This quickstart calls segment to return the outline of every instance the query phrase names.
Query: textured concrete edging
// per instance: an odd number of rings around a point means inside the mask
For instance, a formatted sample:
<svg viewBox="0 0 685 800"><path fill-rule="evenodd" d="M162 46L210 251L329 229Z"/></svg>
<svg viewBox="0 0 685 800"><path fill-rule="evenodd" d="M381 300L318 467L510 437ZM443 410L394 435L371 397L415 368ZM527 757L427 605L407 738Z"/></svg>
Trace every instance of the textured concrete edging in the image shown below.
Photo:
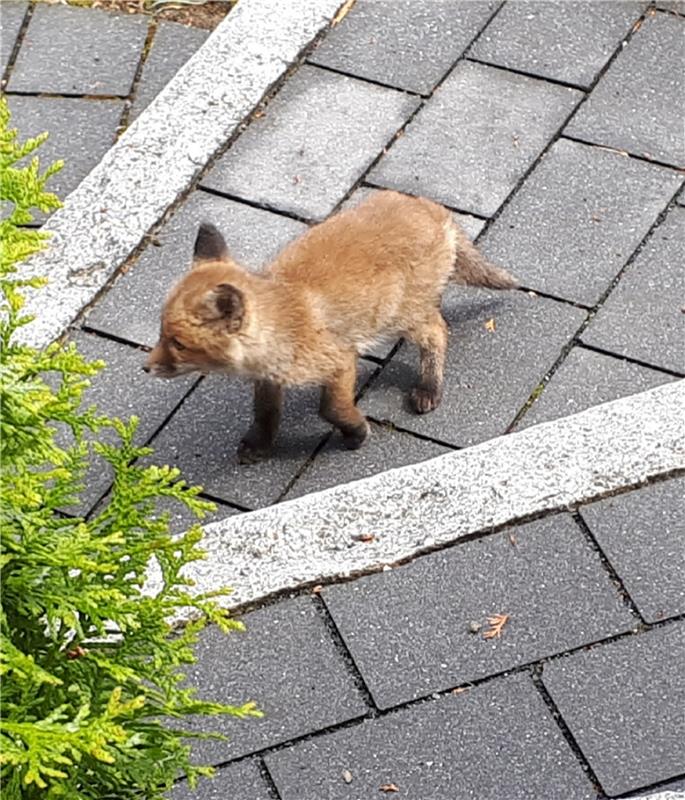
<svg viewBox="0 0 685 800"><path fill-rule="evenodd" d="M304 584L371 571L455 541L468 534L484 531L539 513L564 508L642 483L651 478L685 468L685 379L649 391L595 407L575 415L540 425L463 450L405 467L206 526L203 544L208 559L194 564L185 574L195 581L195 591L209 591L228 585L235 589L226 602L231 608ZM154 593L157 580L152 573L148 590Z"/></svg>
<svg viewBox="0 0 685 800"><path fill-rule="evenodd" d="M49 248L29 262L28 273L49 277L49 286L29 296L25 311L37 318L22 330L23 341L39 348L56 339L95 296L153 226L293 62L304 47L330 22L343 0L241 0L237 6L67 199L63 208L52 216L45 228L53 233Z"/></svg>

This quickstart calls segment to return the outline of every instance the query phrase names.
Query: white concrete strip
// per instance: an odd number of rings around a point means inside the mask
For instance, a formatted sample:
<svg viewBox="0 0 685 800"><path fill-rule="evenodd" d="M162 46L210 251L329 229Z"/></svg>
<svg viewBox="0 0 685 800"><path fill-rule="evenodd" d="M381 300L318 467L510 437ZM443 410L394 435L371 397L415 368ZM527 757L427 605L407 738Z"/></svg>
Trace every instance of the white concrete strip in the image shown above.
<svg viewBox="0 0 685 800"><path fill-rule="evenodd" d="M685 380L683 380L460 451L244 515L236 516L207 526L203 545L209 556L187 571L201 592L228 585L235 589L227 604L232 607L254 601L275 592L305 584L374 570L463 537L547 510L560 509L638 484L649 478L685 468ZM371 534L373 541L362 541Z"/></svg>
<svg viewBox="0 0 685 800"><path fill-rule="evenodd" d="M665 791L653 794L638 796L640 797L634 796L632 800L685 800L685 791Z"/></svg>
<svg viewBox="0 0 685 800"><path fill-rule="evenodd" d="M50 278L49 286L30 296L25 310L37 318L22 330L22 341L40 347L57 338L138 245L148 230L156 223L279 78L307 44L324 28L339 8L343 0L241 0L198 51L75 190L46 226L53 234L49 248L31 261L26 272Z"/></svg>

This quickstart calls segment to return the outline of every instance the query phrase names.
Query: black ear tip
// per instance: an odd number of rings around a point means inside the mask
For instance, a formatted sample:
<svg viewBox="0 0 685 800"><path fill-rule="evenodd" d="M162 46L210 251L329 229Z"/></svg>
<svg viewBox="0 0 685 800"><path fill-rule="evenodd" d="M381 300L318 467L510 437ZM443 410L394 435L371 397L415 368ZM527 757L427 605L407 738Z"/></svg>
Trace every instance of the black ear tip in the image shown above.
<svg viewBox="0 0 685 800"><path fill-rule="evenodd" d="M212 224L208 222L202 222L199 226L195 242L194 254L196 258L205 259L215 259L219 260L227 255L227 249L223 237L217 228Z"/></svg>

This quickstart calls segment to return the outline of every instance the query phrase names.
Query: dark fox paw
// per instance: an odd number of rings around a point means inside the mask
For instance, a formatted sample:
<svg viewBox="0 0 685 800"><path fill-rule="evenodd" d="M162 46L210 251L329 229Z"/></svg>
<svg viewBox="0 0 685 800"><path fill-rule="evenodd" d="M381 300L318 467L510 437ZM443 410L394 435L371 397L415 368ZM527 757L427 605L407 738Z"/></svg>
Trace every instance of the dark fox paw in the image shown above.
<svg viewBox="0 0 685 800"><path fill-rule="evenodd" d="M438 407L442 398L442 394L440 390L434 389L427 389L423 387L414 387L409 394L409 398L411 406L416 413L420 414L424 414L434 410Z"/></svg>
<svg viewBox="0 0 685 800"><path fill-rule="evenodd" d="M360 448L368 437L370 432L370 428L368 423L365 419L363 422L353 428L343 431L343 442L345 447L351 450L355 450Z"/></svg>
<svg viewBox="0 0 685 800"><path fill-rule="evenodd" d="M238 462L243 465L255 464L269 458L272 450L271 445L246 437L240 442L237 450Z"/></svg>

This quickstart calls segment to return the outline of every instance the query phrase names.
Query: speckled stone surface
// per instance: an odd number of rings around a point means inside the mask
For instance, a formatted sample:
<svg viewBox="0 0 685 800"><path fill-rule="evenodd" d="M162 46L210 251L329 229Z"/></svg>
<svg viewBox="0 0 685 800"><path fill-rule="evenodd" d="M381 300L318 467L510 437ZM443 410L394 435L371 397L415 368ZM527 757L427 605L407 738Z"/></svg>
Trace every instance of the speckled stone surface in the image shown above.
<svg viewBox="0 0 685 800"><path fill-rule="evenodd" d="M606 499L582 508L580 513L624 584L646 621L651 623L685 613L685 478L673 478L624 495Z"/></svg>
<svg viewBox="0 0 685 800"><path fill-rule="evenodd" d="M685 208L674 207L663 222L653 233L633 263L629 265L619 283L582 335L583 342L685 375L685 313L683 313L685 281Z"/></svg>
<svg viewBox="0 0 685 800"><path fill-rule="evenodd" d="M160 315L166 294L180 277L191 268L194 243L200 223L206 221L216 225L223 234L232 257L249 269L257 270L266 264L288 242L307 230L306 226L294 220L196 190L151 240L137 261L95 305L86 320L89 326L133 342L149 346L155 343L159 334Z"/></svg>
<svg viewBox="0 0 685 800"><path fill-rule="evenodd" d="M371 183L429 197L461 211L486 216L493 215L553 135L564 122L582 96L578 91L475 63L461 62L457 66L370 174Z"/></svg>
<svg viewBox="0 0 685 800"><path fill-rule="evenodd" d="M599 148L561 139L544 156L524 185L484 237L481 246L485 255L508 266L524 286L590 306L596 304L673 196L683 178L672 170L632 159Z"/></svg>
<svg viewBox="0 0 685 800"><path fill-rule="evenodd" d="M629 0L594 2L566 0L544 0L536 2L515 0L507 2L467 54L483 61L588 88L647 6L647 2L633 2Z"/></svg>
<svg viewBox="0 0 685 800"><path fill-rule="evenodd" d="M638 620L630 613L573 518L560 514L418 559L408 565L322 590L324 600L378 707L384 708L454 687L635 628ZM510 617L498 638L484 639L489 616L506 613ZM565 620L559 627L548 623L554 618ZM469 629L474 623L481 628L475 633Z"/></svg>
<svg viewBox="0 0 685 800"><path fill-rule="evenodd" d="M134 101L129 113L129 121L133 121L149 104L180 69L208 38L210 31L160 19L157 26L149 53L145 61L136 90Z"/></svg>
<svg viewBox="0 0 685 800"><path fill-rule="evenodd" d="M127 96L130 92L147 33L148 18L142 15L113 14L104 11L59 5L38 4L34 10L7 86L8 91L41 92L70 95L78 94Z"/></svg>
<svg viewBox="0 0 685 800"><path fill-rule="evenodd" d="M63 200L97 164L114 143L124 106L122 100L23 96L11 95L7 97L13 124L21 133L22 140L49 131L49 136L38 152L43 167L59 159L64 160L64 167L48 181L46 188ZM43 222L47 216L41 212L36 212L36 221Z"/></svg>
<svg viewBox="0 0 685 800"><path fill-rule="evenodd" d="M557 358L562 348L573 336L586 316L582 310L539 297L532 297L520 292L499 293L454 288L444 301L444 314L450 329L443 398L440 406L429 414L419 416L408 406L407 393L418 380L418 354L415 348L406 344L385 368L361 402L361 409L373 419L391 422L399 427L457 446L469 446L503 433ZM488 330L488 323L496 329Z"/></svg>
<svg viewBox="0 0 685 800"><path fill-rule="evenodd" d="M632 636L587 652L580 652L544 666L542 679L577 743L598 777L604 790L610 797L680 775L685 771L685 685L685 623L681 622L661 627L639 636Z"/></svg>
<svg viewBox="0 0 685 800"><path fill-rule="evenodd" d="M5 0L0 5L0 22L2 33L0 37L0 78L1 80L7 66L19 33L28 7L28 3L17 0Z"/></svg>
<svg viewBox="0 0 685 800"><path fill-rule="evenodd" d="M523 429L532 425L574 414L596 405L659 386L676 379L666 374L616 357L576 347L569 354L539 396L518 423L515 429Z"/></svg>
<svg viewBox="0 0 685 800"><path fill-rule="evenodd" d="M476 0L398 0L389 3L375 0L358 0L339 26L333 29L309 58L311 62L329 67L364 78L419 93L429 93L453 65L499 5L499 1L483 2Z"/></svg>
<svg viewBox="0 0 685 800"><path fill-rule="evenodd" d="M370 436L363 448L357 451L350 451L345 449L340 439L334 438L307 468L285 497L289 499L325 489L335 485L365 478L393 468L420 462L448 452L447 448L408 435L385 426L372 424Z"/></svg>
<svg viewBox="0 0 685 800"><path fill-rule="evenodd" d="M621 149L680 167L685 166L685 138L682 131L682 102L685 91L685 17L662 13L646 17L644 23L600 80L589 99L578 112L566 129L569 134L596 143Z"/></svg>
<svg viewBox="0 0 685 800"><path fill-rule="evenodd" d="M254 201L311 219L322 219L328 215L376 158L418 105L418 100L403 93L305 65L289 80L280 93L203 179L202 185L224 193Z"/></svg>
<svg viewBox="0 0 685 800"><path fill-rule="evenodd" d="M177 783L172 792L168 794L168 800L273 800L273 795L267 785L256 760L248 760L223 768L212 778L200 779L200 783L194 790L186 782Z"/></svg>
<svg viewBox="0 0 685 800"><path fill-rule="evenodd" d="M569 800L594 800L596 794L528 676L520 675L470 690L462 695L445 697L303 743L266 757L266 764L273 777L282 800L362 800L384 796L422 800L445 800L449 798L477 798L481 800L527 800L545 797ZM388 783L396 784L399 792L384 795L379 788ZM342 777L345 769L353 775L348 785Z"/></svg>
<svg viewBox="0 0 685 800"><path fill-rule="evenodd" d="M198 696L232 704L254 700L264 712L264 717L241 720L226 716L194 721L195 729L219 732L230 737L230 741L200 740L193 744L194 755L205 763L220 763L365 714L368 710L354 681L351 671L333 641L323 615L311 597L300 597L263 608L242 617L247 631L224 634L214 625L204 631L196 648L197 664L185 669L188 682L198 687Z"/></svg>

